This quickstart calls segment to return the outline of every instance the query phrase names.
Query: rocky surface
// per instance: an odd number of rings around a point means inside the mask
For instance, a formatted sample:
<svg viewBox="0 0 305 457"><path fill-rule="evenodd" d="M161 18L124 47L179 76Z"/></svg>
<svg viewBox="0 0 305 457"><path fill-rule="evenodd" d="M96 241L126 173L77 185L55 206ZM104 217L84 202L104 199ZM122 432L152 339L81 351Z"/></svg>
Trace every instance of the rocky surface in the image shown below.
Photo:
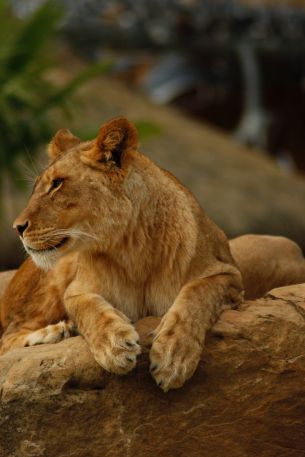
<svg viewBox="0 0 305 457"><path fill-rule="evenodd" d="M61 343L14 350L0 358L0 457L42 456L47 457L137 457L157 455L161 457L209 457L213 455L219 457L305 457L305 284L272 290L265 298L246 303L238 310L226 310L208 337L199 367L194 376L182 389L165 394L155 386L148 369L149 331L156 326L158 318L146 318L137 323L144 351L135 370L127 376L120 377L107 373L97 365L81 337L71 338Z"/></svg>

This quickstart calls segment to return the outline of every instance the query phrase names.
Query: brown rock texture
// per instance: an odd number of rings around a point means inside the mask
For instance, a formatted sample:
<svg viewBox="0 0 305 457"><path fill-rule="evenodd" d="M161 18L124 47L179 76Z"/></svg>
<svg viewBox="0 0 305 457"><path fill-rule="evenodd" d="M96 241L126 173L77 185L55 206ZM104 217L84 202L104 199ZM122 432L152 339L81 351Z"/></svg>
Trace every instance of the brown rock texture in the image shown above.
<svg viewBox="0 0 305 457"><path fill-rule="evenodd" d="M0 358L0 457L44 456L49 457L140 457L157 455L161 457L211 457L305 457L305 284L272 290L265 298L246 303L238 310L225 311L207 339L200 364L193 378L181 389L164 394L153 382L148 369L149 332L157 325L158 319L149 317L137 322L143 347L136 369L127 376L120 377L107 373L97 365L81 337L70 338L61 343L14 350Z"/></svg>

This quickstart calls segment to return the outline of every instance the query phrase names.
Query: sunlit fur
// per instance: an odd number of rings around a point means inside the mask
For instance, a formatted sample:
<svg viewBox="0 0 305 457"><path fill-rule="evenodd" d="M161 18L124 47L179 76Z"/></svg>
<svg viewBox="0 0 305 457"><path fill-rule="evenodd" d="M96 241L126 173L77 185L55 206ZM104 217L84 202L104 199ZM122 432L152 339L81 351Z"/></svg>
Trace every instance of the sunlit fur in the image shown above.
<svg viewBox="0 0 305 457"><path fill-rule="evenodd" d="M191 193L169 173L163 170L138 151L136 128L124 118L117 118L102 126L96 139L88 142L82 142L67 130L60 130L49 145L50 165L37 180L27 207L15 221L15 227L26 227L21 240L36 264L47 271L59 257L76 252L74 272L70 281L66 281L63 303L66 311L88 343L96 361L106 369L122 375L134 368L139 351L138 336L130 321L149 315L164 316L156 332L150 354L152 375L164 391L179 387L193 374L199 361L206 333L225 307L239 305L243 295L241 276L232 258L227 240L223 233L205 214ZM62 270L66 267L64 258L57 267L43 277L43 288L50 282L62 291ZM56 318L63 319L56 307ZM50 294L54 293L54 288L50 288Z"/></svg>

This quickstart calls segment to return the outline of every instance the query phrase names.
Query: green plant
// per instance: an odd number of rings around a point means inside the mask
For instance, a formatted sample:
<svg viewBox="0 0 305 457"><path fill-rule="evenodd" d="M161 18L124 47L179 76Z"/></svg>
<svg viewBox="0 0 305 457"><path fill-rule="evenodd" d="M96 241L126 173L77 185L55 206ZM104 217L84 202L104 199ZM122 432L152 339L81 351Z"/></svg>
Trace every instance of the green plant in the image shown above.
<svg viewBox="0 0 305 457"><path fill-rule="evenodd" d="M67 114L71 97L79 86L89 79L102 73L105 69L105 65L92 65L74 78L68 83L60 87L50 80L48 73L51 67L55 65L51 57L54 53L54 47L58 24L62 16L62 11L57 2L51 1L44 4L28 18L22 21L13 16L6 0L0 0L0 188L4 175L8 174L20 184L20 176L24 173L20 167L20 158L28 161L27 150L34 154L40 145L47 141L54 130L54 108L59 108Z"/></svg>

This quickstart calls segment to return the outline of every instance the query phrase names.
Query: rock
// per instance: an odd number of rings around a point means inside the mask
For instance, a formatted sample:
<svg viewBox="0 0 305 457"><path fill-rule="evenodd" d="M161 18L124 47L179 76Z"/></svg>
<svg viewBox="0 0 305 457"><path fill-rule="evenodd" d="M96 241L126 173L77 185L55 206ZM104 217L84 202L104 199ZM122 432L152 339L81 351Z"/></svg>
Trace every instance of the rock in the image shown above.
<svg viewBox="0 0 305 457"><path fill-rule="evenodd" d="M122 457L158 455L162 457L209 457L213 455L220 457L304 457L305 450L305 284L272 290L265 298L246 303L238 310L226 310L208 336L199 367L191 380L181 389L164 394L154 383L149 373L147 352L150 341L148 334L158 324L158 319L149 317L137 322L144 353L140 357L136 369L127 376L120 377L107 373L97 365L81 337L74 337L57 344L13 350L0 358L0 457L44 456L49 457Z"/></svg>

